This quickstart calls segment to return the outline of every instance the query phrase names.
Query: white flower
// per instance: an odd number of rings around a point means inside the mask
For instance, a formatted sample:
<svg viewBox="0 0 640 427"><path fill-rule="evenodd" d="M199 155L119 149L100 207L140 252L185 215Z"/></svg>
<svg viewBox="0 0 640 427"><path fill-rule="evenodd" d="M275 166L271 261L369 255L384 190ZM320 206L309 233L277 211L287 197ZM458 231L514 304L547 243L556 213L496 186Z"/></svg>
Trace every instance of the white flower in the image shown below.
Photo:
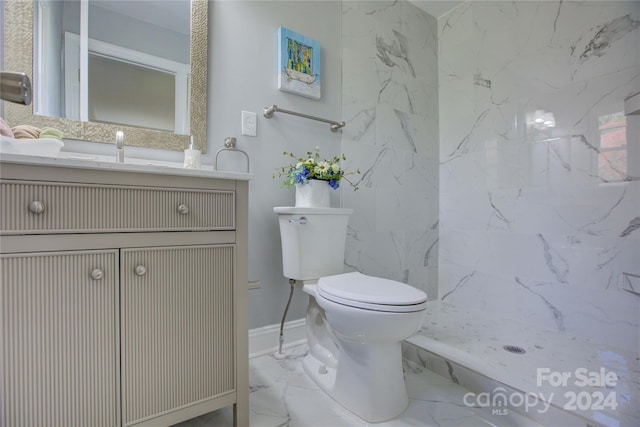
<svg viewBox="0 0 640 427"><path fill-rule="evenodd" d="M330 166L328 162L320 162L314 169L315 174L318 175L322 175L328 172Z"/></svg>
<svg viewBox="0 0 640 427"><path fill-rule="evenodd" d="M341 168L341 160L346 160L345 155L336 155L329 159L320 160L319 148L317 146L315 152L307 152L305 157L298 158L297 161L287 166L278 169L278 173L273 175L279 177L286 176L282 185L289 187L301 183L305 183L311 180L321 180L328 181L329 185L334 189L338 188L342 180L347 181L356 191L359 187L352 182L345 176L350 174ZM284 155L290 158L295 158L293 153L283 152ZM353 173L360 174L359 170Z"/></svg>

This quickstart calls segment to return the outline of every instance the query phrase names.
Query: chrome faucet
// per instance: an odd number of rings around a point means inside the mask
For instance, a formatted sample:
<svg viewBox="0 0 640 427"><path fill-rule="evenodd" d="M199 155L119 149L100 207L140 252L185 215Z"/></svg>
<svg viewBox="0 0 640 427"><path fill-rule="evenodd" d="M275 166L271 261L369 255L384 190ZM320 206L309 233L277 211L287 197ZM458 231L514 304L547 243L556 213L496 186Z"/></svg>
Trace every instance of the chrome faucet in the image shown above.
<svg viewBox="0 0 640 427"><path fill-rule="evenodd" d="M28 76L24 73L1 71L0 74L0 99L20 104L28 105L31 103L32 93L31 82Z"/></svg>
<svg viewBox="0 0 640 427"><path fill-rule="evenodd" d="M123 131L117 131L116 134L116 162L119 163L124 163L124 135Z"/></svg>

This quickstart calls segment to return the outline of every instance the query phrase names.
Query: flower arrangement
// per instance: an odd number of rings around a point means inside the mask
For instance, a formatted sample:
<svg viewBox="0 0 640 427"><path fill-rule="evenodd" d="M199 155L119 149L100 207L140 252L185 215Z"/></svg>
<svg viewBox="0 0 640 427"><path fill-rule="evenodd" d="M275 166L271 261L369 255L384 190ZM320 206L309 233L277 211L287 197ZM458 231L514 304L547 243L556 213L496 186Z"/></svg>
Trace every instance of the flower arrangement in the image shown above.
<svg viewBox="0 0 640 427"><path fill-rule="evenodd" d="M336 189L340 187L340 183L344 178L356 191L359 187L352 182L345 176L351 174L342 169L339 164L341 160L346 160L345 155L336 156L331 159L320 160L319 148L317 146L314 152L307 152L307 157L303 158L298 158L296 163L279 168L277 173L274 177L284 177L283 186L288 187L298 184L305 184L312 180L325 180L331 188ZM297 157L292 153L284 152L283 155L293 158ZM361 173L358 169L356 173Z"/></svg>

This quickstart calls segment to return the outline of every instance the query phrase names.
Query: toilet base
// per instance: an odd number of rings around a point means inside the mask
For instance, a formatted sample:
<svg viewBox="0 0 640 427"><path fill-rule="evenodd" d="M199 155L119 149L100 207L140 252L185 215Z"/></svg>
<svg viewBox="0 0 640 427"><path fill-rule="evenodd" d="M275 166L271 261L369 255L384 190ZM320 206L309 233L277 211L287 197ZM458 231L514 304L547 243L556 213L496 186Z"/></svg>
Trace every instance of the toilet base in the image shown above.
<svg viewBox="0 0 640 427"><path fill-rule="evenodd" d="M337 368L329 367L309 353L303 360L303 366L305 371L323 391L338 403L362 419L374 423L388 421L403 413L409 403L402 368L401 348L399 343L372 346L359 343L342 341L340 345L340 351Z"/></svg>

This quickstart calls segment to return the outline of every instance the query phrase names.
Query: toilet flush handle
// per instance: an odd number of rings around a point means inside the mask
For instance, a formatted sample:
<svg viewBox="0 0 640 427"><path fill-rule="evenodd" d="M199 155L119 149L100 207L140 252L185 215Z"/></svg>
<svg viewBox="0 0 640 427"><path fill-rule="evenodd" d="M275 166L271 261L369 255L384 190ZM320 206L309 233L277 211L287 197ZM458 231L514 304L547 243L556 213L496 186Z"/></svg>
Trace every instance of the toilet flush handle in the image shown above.
<svg viewBox="0 0 640 427"><path fill-rule="evenodd" d="M299 224L303 225L307 223L307 220L304 216L297 219L289 219L289 223L298 224Z"/></svg>

